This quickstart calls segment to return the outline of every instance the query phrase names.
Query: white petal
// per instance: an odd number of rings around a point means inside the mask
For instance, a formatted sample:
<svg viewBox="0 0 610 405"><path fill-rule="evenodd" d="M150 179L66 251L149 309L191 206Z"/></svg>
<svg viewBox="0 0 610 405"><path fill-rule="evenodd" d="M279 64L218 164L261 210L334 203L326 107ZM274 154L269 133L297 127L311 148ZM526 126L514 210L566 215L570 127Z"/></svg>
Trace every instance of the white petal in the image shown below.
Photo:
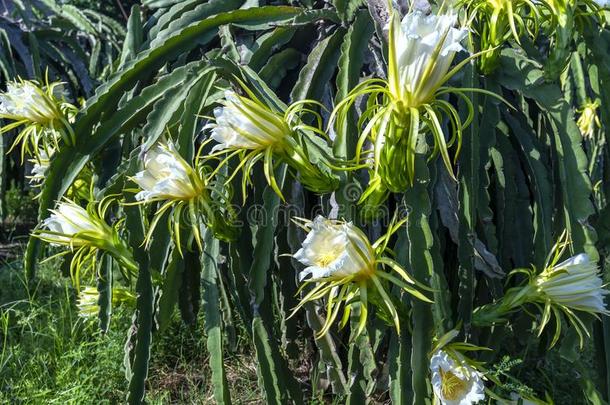
<svg viewBox="0 0 610 405"><path fill-rule="evenodd" d="M144 158L144 170L137 173L133 178L142 190L135 196L138 201L154 199L189 199L198 195L198 190L189 176L194 171L177 152L172 143L165 145L157 144L147 152Z"/></svg>
<svg viewBox="0 0 610 405"><path fill-rule="evenodd" d="M213 150L220 150L229 148L238 149L254 149L263 148L282 140L287 134L287 129L282 117L253 101L242 98L232 91L225 91L224 107L215 108L214 113L216 123L212 127L212 138L222 146L215 146ZM272 122L269 117L275 117Z"/></svg>
<svg viewBox="0 0 610 405"><path fill-rule="evenodd" d="M330 221L319 215L310 224L310 230L302 244L301 248L295 253L293 257L308 267L301 275L301 279L315 273L314 278L325 277L341 278L352 275L370 271L374 267L375 255L368 239L350 223L348 224Z"/></svg>
<svg viewBox="0 0 610 405"><path fill-rule="evenodd" d="M401 94L394 95L402 98L406 97L415 106L428 100L436 90L444 77L448 72L456 52L464 50L461 43L468 33L467 29L458 29L454 27L457 22L457 15L453 13L446 14L425 16L421 11L417 10L406 15L403 19L401 24L395 31L393 45L397 60L398 70L397 74L401 87ZM441 51L435 56L437 48Z"/></svg>
<svg viewBox="0 0 610 405"><path fill-rule="evenodd" d="M310 274L313 279L317 279L327 277L329 274L329 270L326 268L322 268L314 266L310 266L305 269L299 273L299 281L304 281L302 280L306 279Z"/></svg>
<svg viewBox="0 0 610 405"><path fill-rule="evenodd" d="M591 262L589 256L585 254L578 254L546 270L537 277L535 281L537 288L549 299L553 302L577 310L598 313L608 313L603 297L609 293L603 286L603 282L596 264Z"/></svg>

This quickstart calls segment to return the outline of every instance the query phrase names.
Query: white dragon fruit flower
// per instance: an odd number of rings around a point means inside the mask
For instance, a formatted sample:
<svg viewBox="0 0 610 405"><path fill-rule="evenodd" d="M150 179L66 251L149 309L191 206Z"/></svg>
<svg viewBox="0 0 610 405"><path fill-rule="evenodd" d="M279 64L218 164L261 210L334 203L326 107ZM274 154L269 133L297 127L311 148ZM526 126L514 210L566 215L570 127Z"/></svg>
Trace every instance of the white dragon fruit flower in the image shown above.
<svg viewBox="0 0 610 405"><path fill-rule="evenodd" d="M457 21L457 16L454 12L438 15L433 14L425 15L421 10L415 10L406 15L400 24L393 22L390 42L391 52L394 59L389 67L389 76L390 90L394 97L402 101L406 107L417 107L430 101L434 96L439 87L443 85L456 53L464 50L461 43L468 33L466 28L455 28Z"/></svg>
<svg viewBox="0 0 610 405"><path fill-rule="evenodd" d="M264 149L273 146L281 147L284 139L291 131L283 116L273 112L256 101L243 97L228 89L222 102L223 107L219 107L214 110L215 122L207 127L212 129L212 139L219 143L212 150L237 149L255 150Z"/></svg>
<svg viewBox="0 0 610 405"><path fill-rule="evenodd" d="M599 271L595 263L591 262L587 254L581 253L553 266L546 269L534 279L534 284L544 300L548 300L552 303L583 312L604 314L610 315L603 298L609 293L604 287Z"/></svg>
<svg viewBox="0 0 610 405"><path fill-rule="evenodd" d="M190 200L200 195L202 188L202 184L195 171L178 153L172 143L166 144L157 144L150 149L145 155L144 160L144 170L137 173L133 179L142 189L136 196L137 201L178 200Z"/></svg>
<svg viewBox="0 0 610 405"><path fill-rule="evenodd" d="M62 117L57 100L50 94L38 86L33 82L25 80L18 82L9 82L7 85L7 91L0 94L0 118L10 119L16 121L25 121L45 125L53 121Z"/></svg>
<svg viewBox="0 0 610 405"><path fill-rule="evenodd" d="M51 210L52 214L48 218L43 221L43 225L49 232L43 232L43 238L55 245L65 245L75 247L79 247L87 245L104 245L109 243L113 240L114 234L112 228L100 219L94 216L88 211L72 201L67 200L58 204L56 210Z"/></svg>
<svg viewBox="0 0 610 405"><path fill-rule="evenodd" d="M299 275L301 281L311 274L313 279L327 278L332 279L339 279L353 275L365 278L375 271L375 252L366 236L356 227L352 223L335 222L318 215L310 225L311 229L301 247L293 257L307 266Z"/></svg>
<svg viewBox="0 0 610 405"><path fill-rule="evenodd" d="M432 357L430 361L431 380L434 394L439 401L441 405L468 405L477 403L485 398L482 374L463 361L459 362L443 350L438 350Z"/></svg>
<svg viewBox="0 0 610 405"><path fill-rule="evenodd" d="M355 330L356 335L361 333L366 325L370 293L380 297L383 305L391 316L398 331L400 330L398 312L383 284L387 281L400 287L405 291L417 298L427 302L432 302L415 287L424 287L418 283L397 263L383 254L388 238L393 234L392 229L397 229L395 225L390 226L390 231L372 244L364 233L351 222L327 219L318 215L313 221L298 219L302 228L308 232L301 248L292 256L307 267L299 274L300 281L314 285L294 309L293 313L306 304L325 296L327 300L327 316L324 324L317 334L318 338L327 333L339 313L341 307L345 306L343 318L348 320L352 305L358 302L360 306L360 317Z"/></svg>

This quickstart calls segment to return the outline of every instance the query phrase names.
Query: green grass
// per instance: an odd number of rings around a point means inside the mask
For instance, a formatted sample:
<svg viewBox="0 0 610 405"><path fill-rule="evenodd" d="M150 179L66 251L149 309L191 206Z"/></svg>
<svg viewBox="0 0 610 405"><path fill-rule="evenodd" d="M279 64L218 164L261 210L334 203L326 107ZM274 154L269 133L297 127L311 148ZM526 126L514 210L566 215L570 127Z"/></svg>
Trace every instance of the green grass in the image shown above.
<svg viewBox="0 0 610 405"><path fill-rule="evenodd" d="M210 381L211 373L208 363L208 357L203 337L203 326L201 321L196 327L185 326L177 318L175 323L153 345L153 357L151 365L151 372L148 383L149 387L149 399L152 404L181 403L202 403L209 404L214 403L213 396L213 388ZM239 341L237 352L225 354L225 364L232 401L237 404L256 404L263 403L262 396L257 383L255 356L247 341Z"/></svg>
<svg viewBox="0 0 610 405"><path fill-rule="evenodd" d="M14 264L0 268L0 333L3 341L0 359L0 403L63 403L117 403L124 398L125 377L121 368L123 352L124 331L128 325L126 316L116 316L109 334L103 335L99 333L95 323L79 317L75 304L74 291L68 281L59 276L59 270L51 264L42 267L39 278L35 285L27 285L18 266Z"/></svg>
<svg viewBox="0 0 610 405"><path fill-rule="evenodd" d="M24 281L20 263L0 266L0 403L17 404L107 404L125 402L127 384L123 364L125 339L132 315L127 311L114 313L109 333L104 335L99 332L95 321L79 317L75 302L75 292L68 279L61 277L58 263L48 263L41 266L35 285L29 285ZM212 395L202 319L194 326L183 325L178 316L162 336L156 334L152 352L154 356L150 367L147 398L151 404L184 403L202 404L211 402ZM254 356L248 343L239 342L237 352L227 354L227 372L233 397L237 404L261 403L261 394L258 388Z"/></svg>

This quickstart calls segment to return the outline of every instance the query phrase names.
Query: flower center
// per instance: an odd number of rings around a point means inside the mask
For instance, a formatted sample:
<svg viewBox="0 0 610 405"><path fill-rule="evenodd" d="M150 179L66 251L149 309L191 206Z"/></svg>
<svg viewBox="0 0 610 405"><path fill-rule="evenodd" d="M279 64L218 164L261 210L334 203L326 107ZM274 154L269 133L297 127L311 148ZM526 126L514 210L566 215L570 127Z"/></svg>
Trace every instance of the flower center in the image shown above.
<svg viewBox="0 0 610 405"><path fill-rule="evenodd" d="M316 264L320 267L327 267L339 257L340 253L341 252L336 249L332 250L321 254L316 257Z"/></svg>
<svg viewBox="0 0 610 405"><path fill-rule="evenodd" d="M462 380L450 371L445 371L441 369L440 371L441 377L441 389L443 397L447 400L453 401L458 399L462 397L467 390L468 385L466 381Z"/></svg>

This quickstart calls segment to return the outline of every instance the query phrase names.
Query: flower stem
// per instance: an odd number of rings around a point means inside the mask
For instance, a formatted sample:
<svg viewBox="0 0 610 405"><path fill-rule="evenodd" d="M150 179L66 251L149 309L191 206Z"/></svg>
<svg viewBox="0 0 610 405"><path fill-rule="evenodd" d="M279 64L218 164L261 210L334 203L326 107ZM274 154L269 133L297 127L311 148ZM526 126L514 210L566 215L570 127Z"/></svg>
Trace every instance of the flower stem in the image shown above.
<svg viewBox="0 0 610 405"><path fill-rule="evenodd" d="M507 316L521 306L528 302L532 302L536 294L536 290L535 286L530 284L523 286L509 289L500 301L494 303L481 306L475 309L472 320L473 325L478 326L492 326L499 323L504 323L508 321Z"/></svg>
<svg viewBox="0 0 610 405"><path fill-rule="evenodd" d="M109 251L112 256L116 259L120 266L127 270L129 275L135 275L139 272L139 267L133 258L132 251L121 243L113 249Z"/></svg>

